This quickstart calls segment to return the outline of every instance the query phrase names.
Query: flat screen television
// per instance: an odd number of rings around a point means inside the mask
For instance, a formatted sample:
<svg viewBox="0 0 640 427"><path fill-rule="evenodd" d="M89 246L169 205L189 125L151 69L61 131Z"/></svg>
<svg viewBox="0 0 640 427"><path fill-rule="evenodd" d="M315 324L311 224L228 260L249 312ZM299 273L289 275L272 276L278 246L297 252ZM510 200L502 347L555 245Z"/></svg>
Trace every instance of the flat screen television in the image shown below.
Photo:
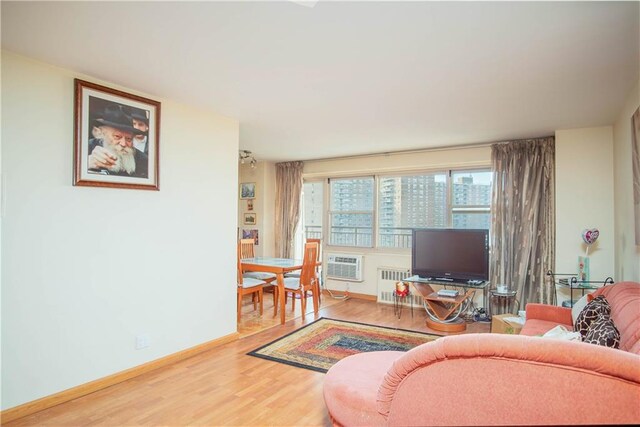
<svg viewBox="0 0 640 427"><path fill-rule="evenodd" d="M429 278L433 280L443 279L449 281L465 282L471 280L487 281L489 277L489 263L488 230L474 229L413 229L412 234L412 274L425 278Z"/></svg>

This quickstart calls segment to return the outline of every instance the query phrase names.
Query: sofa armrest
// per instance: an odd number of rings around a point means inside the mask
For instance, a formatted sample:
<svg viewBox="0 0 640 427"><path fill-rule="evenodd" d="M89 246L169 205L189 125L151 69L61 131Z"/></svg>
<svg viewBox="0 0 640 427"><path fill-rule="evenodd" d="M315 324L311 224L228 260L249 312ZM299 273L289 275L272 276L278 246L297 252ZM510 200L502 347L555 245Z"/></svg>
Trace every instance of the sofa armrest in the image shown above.
<svg viewBox="0 0 640 427"><path fill-rule="evenodd" d="M530 303L526 305L526 320L535 319L548 321L566 325L573 325L572 313L570 308L568 308L544 304Z"/></svg>
<svg viewBox="0 0 640 427"><path fill-rule="evenodd" d="M561 341L537 337L489 334L469 334L445 337L412 349L396 360L385 376L377 394L377 409L390 425L492 425L635 423L640 422L640 406L636 404L640 398L640 356L622 351L579 342ZM598 407L606 407L607 411L593 411Z"/></svg>

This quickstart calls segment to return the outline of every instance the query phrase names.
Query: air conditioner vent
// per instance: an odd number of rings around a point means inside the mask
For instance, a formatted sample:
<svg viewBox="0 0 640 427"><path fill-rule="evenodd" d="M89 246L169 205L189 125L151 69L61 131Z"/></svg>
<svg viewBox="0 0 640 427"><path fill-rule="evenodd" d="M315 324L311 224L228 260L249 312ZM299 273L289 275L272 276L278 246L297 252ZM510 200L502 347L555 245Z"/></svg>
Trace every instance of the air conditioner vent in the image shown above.
<svg viewBox="0 0 640 427"><path fill-rule="evenodd" d="M363 279L362 269L363 265L363 255L345 254L327 254L327 262L326 277L330 279L334 279L350 281L356 281L361 282Z"/></svg>

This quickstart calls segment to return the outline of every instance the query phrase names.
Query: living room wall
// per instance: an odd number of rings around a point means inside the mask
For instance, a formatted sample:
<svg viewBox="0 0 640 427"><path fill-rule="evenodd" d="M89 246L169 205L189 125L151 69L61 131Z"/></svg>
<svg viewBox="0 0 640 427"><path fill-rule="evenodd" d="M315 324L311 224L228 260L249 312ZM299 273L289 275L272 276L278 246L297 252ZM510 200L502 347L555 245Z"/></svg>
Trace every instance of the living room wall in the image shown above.
<svg viewBox="0 0 640 427"><path fill-rule="evenodd" d="M578 274L578 256L586 255L586 246L581 237L583 229L598 228L600 232L599 239L590 247L590 280L603 280L610 276L617 280L615 276L614 215L613 130L611 126L561 130L556 131L556 272ZM569 294L559 287L559 302L569 299ZM580 295L574 292L574 299Z"/></svg>
<svg viewBox="0 0 640 427"><path fill-rule="evenodd" d="M556 131L556 243L556 272L577 273L577 256L585 253L581 238L582 229L589 227L599 227L601 234L598 244L592 250L592 278L612 276L616 273L614 258L613 153L613 133L611 125L597 128L573 129ZM407 154L395 153L354 158L333 159L305 162L304 177L310 179L323 177L352 176L383 172L456 168L490 167L490 145L480 147L429 151ZM374 249L329 247L324 253L335 252L365 253L363 283L348 283L350 292L375 295L377 287L377 268L382 267L410 268L410 253L397 251L382 251ZM345 290L347 286L346 282L326 280L327 288ZM558 298L560 303L569 297L560 290ZM597 167L585 167L581 165L597 165Z"/></svg>
<svg viewBox="0 0 640 427"><path fill-rule="evenodd" d="M253 200L253 211L248 211L248 200L241 200L238 195L238 223L241 234L241 229L257 229L259 234L258 244L254 247L256 256L266 256L270 257L275 256L274 224L275 220L275 164L271 162L258 161L254 169L248 164L241 164L239 168L239 183L252 182L256 184L256 196ZM257 221L256 225L244 225L244 213L255 212Z"/></svg>
<svg viewBox="0 0 640 427"><path fill-rule="evenodd" d="M640 247L634 242L635 216L633 202L633 175L631 157L631 118L633 114L640 105L640 79L631 91L622 110L617 118L613 129L614 143L615 217L616 273L617 280L627 280L640 281Z"/></svg>
<svg viewBox="0 0 640 427"><path fill-rule="evenodd" d="M2 409L10 408L162 357L236 332L234 279L236 234L239 121L148 94L68 70L58 68L2 51L2 179ZM160 191L150 191L72 186L74 83L76 77L162 101L160 141ZM136 351L135 336L148 333L151 346Z"/></svg>

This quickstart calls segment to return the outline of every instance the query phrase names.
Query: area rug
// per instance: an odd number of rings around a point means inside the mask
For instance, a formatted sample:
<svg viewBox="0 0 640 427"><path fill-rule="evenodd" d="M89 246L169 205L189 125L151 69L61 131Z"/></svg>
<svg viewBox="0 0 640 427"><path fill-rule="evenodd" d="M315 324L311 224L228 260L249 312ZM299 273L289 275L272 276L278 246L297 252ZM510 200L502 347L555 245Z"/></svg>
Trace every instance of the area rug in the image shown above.
<svg viewBox="0 0 640 427"><path fill-rule="evenodd" d="M252 351L246 354L269 360L320 372L326 372L333 364L350 355L365 352L389 350L406 351L421 344L437 339L440 336L424 333L325 318L320 318L314 322L299 329L281 338Z"/></svg>

